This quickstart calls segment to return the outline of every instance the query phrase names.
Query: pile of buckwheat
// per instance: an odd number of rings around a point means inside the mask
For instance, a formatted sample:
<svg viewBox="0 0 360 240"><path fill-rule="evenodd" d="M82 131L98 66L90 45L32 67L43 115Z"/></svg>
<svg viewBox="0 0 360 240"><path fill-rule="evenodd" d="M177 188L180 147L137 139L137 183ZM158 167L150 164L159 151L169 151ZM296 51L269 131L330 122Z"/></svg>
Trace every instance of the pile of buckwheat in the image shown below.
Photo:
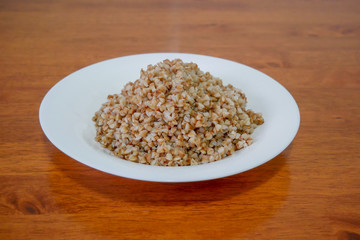
<svg viewBox="0 0 360 240"><path fill-rule="evenodd" d="M94 116L97 134L95 139L104 147L120 158L139 163L163 166L182 166L195 165L217 161L251 144L253 140L250 135L257 126L265 123L261 115L245 108L247 100L243 92L230 85L224 86L219 78L213 77L210 73L201 71L195 63L185 63L179 59L171 60L167 59L154 65L149 65L146 71L142 70L140 78L134 82L130 82L126 84L120 94L109 95L108 100Z"/></svg>

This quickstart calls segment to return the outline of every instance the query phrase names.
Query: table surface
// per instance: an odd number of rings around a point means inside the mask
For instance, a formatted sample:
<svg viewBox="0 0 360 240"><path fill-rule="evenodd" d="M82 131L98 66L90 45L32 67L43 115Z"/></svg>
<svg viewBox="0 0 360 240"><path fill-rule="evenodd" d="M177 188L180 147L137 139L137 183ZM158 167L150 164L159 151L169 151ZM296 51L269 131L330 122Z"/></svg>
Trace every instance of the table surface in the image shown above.
<svg viewBox="0 0 360 240"><path fill-rule="evenodd" d="M6 0L0 2L0 122L1 126L0 151L0 239L360 239L360 133L359 129L360 101L360 1L299 1L238 1L234 0L216 1L144 1L84 0L78 1ZM203 54L237 61L262 71L275 79L288 89L297 101L301 114L301 124L297 136L289 147L268 163L247 172L211 181L178 184L143 182L114 176L90 168L68 157L51 144L41 130L38 117L39 106L46 92L65 76L85 66L110 58L149 52L179 52Z"/></svg>

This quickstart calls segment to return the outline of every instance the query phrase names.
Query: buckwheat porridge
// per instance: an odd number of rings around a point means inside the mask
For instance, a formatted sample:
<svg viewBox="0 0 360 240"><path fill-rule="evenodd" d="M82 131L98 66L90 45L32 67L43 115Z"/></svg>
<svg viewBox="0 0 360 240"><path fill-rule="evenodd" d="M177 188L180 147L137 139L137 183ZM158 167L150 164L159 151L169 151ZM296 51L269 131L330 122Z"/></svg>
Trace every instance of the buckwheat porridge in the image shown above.
<svg viewBox="0 0 360 240"><path fill-rule="evenodd" d="M167 59L154 65L149 65L145 71L141 70L140 78L134 82L130 82L126 84L120 94L109 95L107 100L93 118L96 126L96 141L120 158L139 163L163 166L185 166L202 164L219 160L251 144L253 140L250 135L257 126L265 123L262 115L246 108L247 99L242 92L231 85L224 86L221 80L208 73L202 72L195 63L185 63L179 59L171 60Z"/></svg>

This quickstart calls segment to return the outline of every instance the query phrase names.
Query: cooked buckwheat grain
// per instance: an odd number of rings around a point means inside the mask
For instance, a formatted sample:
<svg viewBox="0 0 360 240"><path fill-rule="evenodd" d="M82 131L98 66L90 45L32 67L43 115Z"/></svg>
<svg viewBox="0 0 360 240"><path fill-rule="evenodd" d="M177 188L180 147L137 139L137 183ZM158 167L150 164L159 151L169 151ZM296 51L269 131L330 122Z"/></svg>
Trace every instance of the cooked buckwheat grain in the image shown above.
<svg viewBox="0 0 360 240"><path fill-rule="evenodd" d="M108 100L95 115L93 119L96 125L97 134L95 139L104 147L111 150L113 154L123 159L139 163L163 166L185 166L213 162L232 154L237 150L241 149L251 144L253 140L250 135L258 125L262 125L264 121L261 115L245 108L247 100L243 92L230 85L224 86L219 78L215 78L209 72L203 73L195 63L184 63L179 58L171 61L167 59L155 65L149 65L146 71L141 70L140 78L134 82L130 82L126 84L120 94L109 95Z"/></svg>

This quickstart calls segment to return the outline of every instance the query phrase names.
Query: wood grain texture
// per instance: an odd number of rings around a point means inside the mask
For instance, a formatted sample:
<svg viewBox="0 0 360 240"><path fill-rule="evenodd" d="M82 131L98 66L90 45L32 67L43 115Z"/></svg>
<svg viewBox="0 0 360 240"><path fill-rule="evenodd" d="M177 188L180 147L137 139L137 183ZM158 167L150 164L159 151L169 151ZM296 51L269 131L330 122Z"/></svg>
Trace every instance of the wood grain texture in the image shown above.
<svg viewBox="0 0 360 240"><path fill-rule="evenodd" d="M2 0L0 4L0 128L0 239L343 239L360 239L360 103L360 2L355 0L275 1L189 1L141 0L129 1L62 0L56 1L34 0ZM115 57L148 52L181 52L205 54L237 61L258 69L271 76L282 84L294 95L301 112L301 127L293 143L275 159L251 171L217 180L194 183L171 184L143 182L116 177L91 169L69 158L54 147L42 133L38 120L38 111L42 98L53 85L67 75L90 64Z"/></svg>

